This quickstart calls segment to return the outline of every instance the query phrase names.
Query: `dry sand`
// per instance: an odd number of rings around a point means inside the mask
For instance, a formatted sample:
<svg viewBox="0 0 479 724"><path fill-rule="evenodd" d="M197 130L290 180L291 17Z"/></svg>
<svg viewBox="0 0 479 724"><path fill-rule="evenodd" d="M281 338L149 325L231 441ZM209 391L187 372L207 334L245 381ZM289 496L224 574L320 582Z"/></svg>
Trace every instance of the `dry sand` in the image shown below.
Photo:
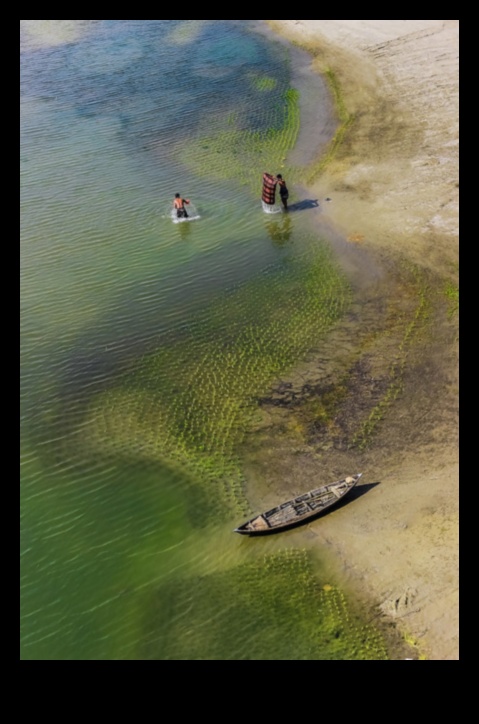
<svg viewBox="0 0 479 724"><path fill-rule="evenodd" d="M321 216L353 244L359 244L378 258L395 253L430 273L436 290L440 279L458 285L458 20L274 20L266 22L276 31L311 51L313 68L321 73L331 68L338 80L347 111L355 116L340 148L309 188L315 198L332 200L321 204ZM366 483L380 483L346 507L321 519L321 526L311 526L303 535L318 536L318 544L335 552L352 583L376 602L378 607L417 647L418 657L430 660L459 660L458 523L458 349L457 318L433 313L431 343L428 355L410 354L403 395L398 398L393 414L385 418L375 439L375 453L370 454ZM354 454L337 450L338 474L356 472ZM281 441L269 454L270 480L274 478L274 463L281 466ZM303 466L307 480L312 456L305 450ZM265 502L277 503L277 489L263 497ZM290 477L289 488L301 487L301 478ZM358 380L374 378L358 370Z"/></svg>

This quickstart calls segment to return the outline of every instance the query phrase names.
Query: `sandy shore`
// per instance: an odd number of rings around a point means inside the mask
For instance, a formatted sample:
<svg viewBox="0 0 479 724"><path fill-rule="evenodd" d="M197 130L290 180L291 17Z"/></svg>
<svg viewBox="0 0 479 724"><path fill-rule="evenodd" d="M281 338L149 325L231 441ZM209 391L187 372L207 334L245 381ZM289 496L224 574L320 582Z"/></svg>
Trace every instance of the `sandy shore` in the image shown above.
<svg viewBox="0 0 479 724"><path fill-rule="evenodd" d="M311 183L310 190L318 199L332 199L321 207L321 215L353 244L360 244L379 257L392 251L433 274L435 279L458 286L458 20L272 20L267 22L273 29L311 51L313 67L319 72L334 71L347 113L354 118L337 153ZM434 660L459 660L458 525L458 384L457 317L434 314L432 322L431 359L417 357L410 373L417 381L416 389L397 403L393 417L383 423L393 429L397 445L387 449L386 437L381 458L381 432L376 440L378 469L368 470L367 483L381 483L345 510L322 519L318 544L324 546L325 541L341 560L352 582L375 600L385 616L393 619L408 639L417 643L418 657ZM345 454L339 462L348 465Z"/></svg>

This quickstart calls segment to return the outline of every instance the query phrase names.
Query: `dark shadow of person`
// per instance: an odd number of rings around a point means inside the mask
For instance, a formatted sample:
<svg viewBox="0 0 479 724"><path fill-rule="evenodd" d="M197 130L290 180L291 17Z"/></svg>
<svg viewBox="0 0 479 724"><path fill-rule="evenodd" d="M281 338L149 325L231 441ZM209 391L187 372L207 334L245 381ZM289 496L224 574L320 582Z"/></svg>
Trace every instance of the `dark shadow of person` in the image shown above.
<svg viewBox="0 0 479 724"><path fill-rule="evenodd" d="M294 203L288 206L289 211L300 211L319 207L320 205L317 199L305 199Z"/></svg>
<svg viewBox="0 0 479 724"><path fill-rule="evenodd" d="M276 246L281 247L285 246L290 241L292 230L292 223L288 213L280 214L280 218L269 221L265 224L268 233L272 241Z"/></svg>

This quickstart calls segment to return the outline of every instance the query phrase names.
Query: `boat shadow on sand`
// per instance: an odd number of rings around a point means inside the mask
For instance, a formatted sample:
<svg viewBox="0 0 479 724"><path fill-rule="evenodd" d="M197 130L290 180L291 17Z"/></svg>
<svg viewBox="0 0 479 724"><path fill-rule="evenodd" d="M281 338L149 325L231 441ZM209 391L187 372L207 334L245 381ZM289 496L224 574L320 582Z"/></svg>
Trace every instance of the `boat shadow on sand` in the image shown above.
<svg viewBox="0 0 479 724"><path fill-rule="evenodd" d="M341 500L336 507L337 510L344 505L346 505L354 500L359 498L380 484L379 480L379 482L367 483L354 487L351 491L348 496L345 500ZM325 513L328 511L324 511Z"/></svg>

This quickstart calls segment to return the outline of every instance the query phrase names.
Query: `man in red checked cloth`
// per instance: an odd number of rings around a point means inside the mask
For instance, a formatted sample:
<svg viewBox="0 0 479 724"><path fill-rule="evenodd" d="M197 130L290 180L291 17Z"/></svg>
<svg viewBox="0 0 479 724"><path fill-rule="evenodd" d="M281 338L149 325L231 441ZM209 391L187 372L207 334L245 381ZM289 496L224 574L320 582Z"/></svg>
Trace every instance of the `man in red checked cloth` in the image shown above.
<svg viewBox="0 0 479 724"><path fill-rule="evenodd" d="M270 205L275 205L275 198L276 186L278 179L271 174L265 172L263 175L263 179L262 200L265 204Z"/></svg>

